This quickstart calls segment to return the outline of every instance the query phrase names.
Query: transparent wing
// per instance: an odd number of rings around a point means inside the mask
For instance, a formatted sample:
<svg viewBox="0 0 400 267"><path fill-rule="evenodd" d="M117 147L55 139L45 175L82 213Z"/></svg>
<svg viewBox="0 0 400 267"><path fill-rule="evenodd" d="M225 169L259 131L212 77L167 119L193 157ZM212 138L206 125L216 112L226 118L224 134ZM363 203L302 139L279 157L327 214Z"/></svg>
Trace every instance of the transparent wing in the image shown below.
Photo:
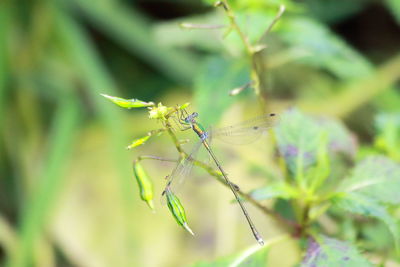
<svg viewBox="0 0 400 267"><path fill-rule="evenodd" d="M271 113L256 117L252 119L239 123L235 125L216 129L211 131L210 135L214 138L216 138L227 143L234 144L247 144L256 141L262 134L266 132L278 123L279 119L275 114Z"/></svg>
<svg viewBox="0 0 400 267"><path fill-rule="evenodd" d="M165 188L169 187L169 188L173 193L177 193L185 182L186 178L190 173L192 169L193 165L193 161L203 142L199 141L197 142L193 148L189 156L180 162L178 164L172 172L167 179L166 187ZM161 196L161 203L165 205L165 197Z"/></svg>

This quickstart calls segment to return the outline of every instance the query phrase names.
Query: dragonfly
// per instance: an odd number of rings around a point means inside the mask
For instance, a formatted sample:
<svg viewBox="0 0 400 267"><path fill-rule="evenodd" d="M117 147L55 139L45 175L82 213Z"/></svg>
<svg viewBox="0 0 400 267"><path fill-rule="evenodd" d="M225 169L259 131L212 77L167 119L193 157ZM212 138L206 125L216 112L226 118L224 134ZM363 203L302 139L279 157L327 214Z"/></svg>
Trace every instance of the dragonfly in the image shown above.
<svg viewBox="0 0 400 267"><path fill-rule="evenodd" d="M265 244L262 238L251 219L247 210L238 194L239 188L238 186L231 182L227 174L222 167L220 162L214 153L210 145L210 139L215 137L229 143L238 144L243 144L250 143L258 139L259 136L277 124L277 117L275 113L266 114L243 122L236 125L226 127L208 131L199 123L195 120L199 115L196 111L190 114L185 110L178 111L178 123L183 131L186 130L192 129L200 139L191 152L188 157L181 161L167 178L167 184L162 195L166 193L167 190L175 190L176 186L183 183L184 178L189 174L193 164L194 156L202 145L205 148L221 173L227 185L228 185L240 207L255 238L260 245Z"/></svg>

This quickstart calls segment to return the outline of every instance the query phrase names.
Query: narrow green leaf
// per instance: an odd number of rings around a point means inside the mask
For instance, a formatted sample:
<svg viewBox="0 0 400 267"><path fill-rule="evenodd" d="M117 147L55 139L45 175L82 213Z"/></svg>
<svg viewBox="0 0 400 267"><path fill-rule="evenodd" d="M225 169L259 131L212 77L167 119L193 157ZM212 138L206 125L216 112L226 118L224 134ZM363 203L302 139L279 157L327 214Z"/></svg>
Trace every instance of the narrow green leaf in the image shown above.
<svg viewBox="0 0 400 267"><path fill-rule="evenodd" d="M151 209L154 210L153 199L154 194L153 189L153 185L147 174L140 163L135 161L134 165L133 170L134 168L134 174L138 184L140 191L140 196L142 200L146 202Z"/></svg>
<svg viewBox="0 0 400 267"><path fill-rule="evenodd" d="M310 239L308 246L307 253L301 264L301 267L317 267L321 266L328 267L336 267L340 266L353 267L368 267L373 265L360 254L354 246L349 243L324 236L322 236L316 240Z"/></svg>
<svg viewBox="0 0 400 267"><path fill-rule="evenodd" d="M137 99L125 99L117 97L110 96L105 94L100 94L104 97L108 99L118 105L124 108L131 109L129 108L134 108L149 107L154 106L154 103L152 102L147 102L141 101Z"/></svg>
<svg viewBox="0 0 400 267"><path fill-rule="evenodd" d="M145 142L152 136L148 135L141 138L137 139L135 139L128 147L127 145L127 149L131 149L141 145L145 144Z"/></svg>
<svg viewBox="0 0 400 267"><path fill-rule="evenodd" d="M381 202L395 204L400 204L400 164L397 163L388 158L381 156L370 156L357 164L349 178L344 180L340 188L344 191L351 192L357 192L372 197Z"/></svg>
<svg viewBox="0 0 400 267"><path fill-rule="evenodd" d="M268 253L269 251L269 246L266 246L254 245L237 256L234 261L233 260L229 266L230 267L253 267L266 266Z"/></svg>
<svg viewBox="0 0 400 267"><path fill-rule="evenodd" d="M373 69L372 65L360 54L352 48L343 40L332 32L323 24L309 17L286 17L281 22L279 31L277 33L284 41L291 46L309 53L310 56L302 58L299 62L309 65L326 69L341 79L355 79L369 75Z"/></svg>
<svg viewBox="0 0 400 267"><path fill-rule="evenodd" d="M276 198L289 199L296 197L297 193L298 193L296 189L285 183L278 183L271 185L254 190L250 193L253 198L257 200L264 200Z"/></svg>
<svg viewBox="0 0 400 267"><path fill-rule="evenodd" d="M400 23L400 1L396 0L385 0L385 2L390 11L392 12L398 23L399 25Z"/></svg>
<svg viewBox="0 0 400 267"><path fill-rule="evenodd" d="M283 241L289 238L289 235L284 234L272 239L266 240L264 246L254 245L241 252L234 255L226 256L218 259L211 262L200 262L191 266L194 267L252 267L267 266L268 254L271 247L273 245Z"/></svg>
<svg viewBox="0 0 400 267"><path fill-rule="evenodd" d="M394 238L394 242L397 248L399 248L400 233L399 231L398 222L388 213L386 208L377 201L371 197L366 196L362 194L354 193L346 193L333 199L333 203L338 207L344 210L348 211L352 213L374 218L382 221L386 224Z"/></svg>
<svg viewBox="0 0 400 267"><path fill-rule="evenodd" d="M168 49L158 40L154 38L153 26L149 18L146 17L132 5L127 5L120 1L100 1L93 5L90 1L82 0L64 1L80 11L82 15L88 19L96 29L111 38L133 54L139 57L169 77L181 83L191 83L193 77L197 71L198 64L194 55L187 52L182 49L178 50ZM179 29L178 25L175 26Z"/></svg>
<svg viewBox="0 0 400 267"><path fill-rule="evenodd" d="M167 204L173 216L178 224L180 225L187 231L191 234L194 235L193 231L189 228L186 217L186 214L184 208L181 203L178 197L168 188L164 191L167 200Z"/></svg>
<svg viewBox="0 0 400 267"><path fill-rule="evenodd" d="M71 152L75 136L77 123L79 120L79 107L73 96L65 96L55 115L51 131L51 136L46 158L43 164L44 168L36 186L35 197L32 198L24 208L19 236L21 237L18 248L11 258L8 266L29 266L32 260L35 243L42 237L44 227L50 214L51 209L56 202L58 197L58 193L64 184L65 180L64 171Z"/></svg>

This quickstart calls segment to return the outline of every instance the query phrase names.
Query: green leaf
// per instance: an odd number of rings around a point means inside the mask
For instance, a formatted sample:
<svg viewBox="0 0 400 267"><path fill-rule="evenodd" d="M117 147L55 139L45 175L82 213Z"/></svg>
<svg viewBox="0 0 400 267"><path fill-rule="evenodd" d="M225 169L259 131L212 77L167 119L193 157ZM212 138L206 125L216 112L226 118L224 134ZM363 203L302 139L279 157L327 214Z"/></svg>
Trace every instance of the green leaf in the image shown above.
<svg viewBox="0 0 400 267"><path fill-rule="evenodd" d="M322 164L323 157L317 153L325 150L320 147L324 142L327 147L330 154L340 152L342 152L353 155L355 151L355 145L353 139L348 131L339 121L332 119L319 119L306 115L295 109L291 109L282 114L280 122L276 128L276 134L279 152L284 157L289 170L291 173L296 175L296 179L302 179L306 170L317 162L318 156Z"/></svg>
<svg viewBox="0 0 400 267"><path fill-rule="evenodd" d="M98 1L94 6L90 1L82 0L74 0L72 1L66 1L66 4L71 4L74 9L78 9L83 16L98 30L114 41L122 46L133 55L139 57L144 61L167 76L181 83L190 83L197 70L197 62L193 56L193 53L189 53L181 49L179 50L168 49L158 40L154 38L152 27L151 20L143 15L144 13L138 10L133 6L120 1Z"/></svg>
<svg viewBox="0 0 400 267"><path fill-rule="evenodd" d="M385 207L373 198L360 194L352 192L354 193L346 193L331 200L337 207L355 214L361 215L369 217L375 218L382 221L386 224L394 238L394 242L397 248L399 248L399 240L400 236L398 223L387 211L386 207Z"/></svg>
<svg viewBox="0 0 400 267"><path fill-rule="evenodd" d="M390 11L392 12L396 19L397 21L399 25L400 23L400 1L396 0L385 0L385 2Z"/></svg>
<svg viewBox="0 0 400 267"><path fill-rule="evenodd" d="M301 267L317 267L321 266L328 267L336 267L340 266L353 267L364 267L373 266L370 262L365 259L357 250L354 246L349 243L324 236L320 236L317 240L310 239L308 246L307 253L301 264Z"/></svg>
<svg viewBox="0 0 400 267"><path fill-rule="evenodd" d="M377 130L377 135L375 139L375 146L380 149L387 153L389 157L399 161L400 159L400 150L397 148L400 147L400 113L382 113L377 116L375 122L375 126Z"/></svg>
<svg viewBox="0 0 400 267"><path fill-rule="evenodd" d="M269 245L261 246L257 244L241 252L236 255L233 255L221 258L211 262L202 262L192 265L192 267L227 267L225 266L234 267L255 267L266 266L267 262L267 258L269 250Z"/></svg>
<svg viewBox="0 0 400 267"><path fill-rule="evenodd" d="M253 267L266 266L268 253L269 251L269 247L263 247L259 245L256 245L252 247L243 252L234 259L229 266L232 267Z"/></svg>
<svg viewBox="0 0 400 267"><path fill-rule="evenodd" d="M306 0L305 3L310 13L320 21L325 22L330 24L334 23L338 23L362 10L371 0L359 0L355 1L341 0L326 0L322 1L318 0Z"/></svg>
<svg viewBox="0 0 400 267"><path fill-rule="evenodd" d="M220 12L209 12L199 15L189 16L182 18L160 22L154 28L154 35L158 43L166 47L177 48L175 49L183 50L187 47L194 47L202 51L219 52L222 50L221 41L223 33L226 29L201 30L191 29L182 29L178 24L185 23L202 24L229 25L224 23L224 14Z"/></svg>
<svg viewBox="0 0 400 267"><path fill-rule="evenodd" d="M104 97L108 99L118 105L124 108L131 109L129 108L134 108L149 107L154 106L154 103L152 102L147 102L141 101L137 99L125 99L111 96L104 94L100 94Z"/></svg>
<svg viewBox="0 0 400 267"><path fill-rule="evenodd" d="M318 137L320 134L321 130L316 123L313 118L302 113L296 109L291 109L281 115L281 120L276 129L276 136L279 150L281 155L284 157L289 170L294 174L298 173L300 169L304 169L315 163L316 157L316 153L318 146Z"/></svg>
<svg viewBox="0 0 400 267"><path fill-rule="evenodd" d="M383 203L400 204L400 164L393 161L388 158L381 156L370 156L357 164L349 178L345 179L340 187L343 191L360 193L373 198Z"/></svg>
<svg viewBox="0 0 400 267"><path fill-rule="evenodd" d="M281 21L280 30L276 33L291 47L295 47L300 50L307 52L309 55L298 62L325 69L342 79L355 79L366 76L372 72L372 66L363 56L353 49L340 38L333 33L324 25L311 18L301 17L286 17Z"/></svg>
<svg viewBox="0 0 400 267"><path fill-rule="evenodd" d="M278 183L264 187L262 187L252 191L250 194L254 199L259 200L264 200L276 198L289 199L296 197L297 193L298 193L296 189L285 183Z"/></svg>
<svg viewBox="0 0 400 267"><path fill-rule="evenodd" d="M250 78L249 73L248 64L245 60L229 59L215 56L206 61L195 80L195 100L200 116L199 120L205 125L216 123L223 113L237 98L230 97L229 94L230 90L241 85L248 83Z"/></svg>

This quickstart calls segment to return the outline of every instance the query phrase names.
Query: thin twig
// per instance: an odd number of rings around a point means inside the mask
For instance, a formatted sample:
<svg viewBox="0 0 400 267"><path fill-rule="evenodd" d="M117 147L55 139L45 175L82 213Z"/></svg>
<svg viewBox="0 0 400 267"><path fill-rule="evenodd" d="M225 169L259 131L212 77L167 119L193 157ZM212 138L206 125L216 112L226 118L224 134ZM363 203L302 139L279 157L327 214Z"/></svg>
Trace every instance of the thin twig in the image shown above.
<svg viewBox="0 0 400 267"><path fill-rule="evenodd" d="M150 159L151 160L156 160L170 162L178 162L178 160L174 159L169 159L156 156L148 155L140 155L142 156L138 156L137 159L138 161Z"/></svg>
<svg viewBox="0 0 400 267"><path fill-rule="evenodd" d="M281 17L285 11L285 7L284 5L280 5L279 10L277 14L269 26L264 33L260 38L258 42L258 43L262 43L262 42L266 37L272 29L273 27L278 21Z"/></svg>

